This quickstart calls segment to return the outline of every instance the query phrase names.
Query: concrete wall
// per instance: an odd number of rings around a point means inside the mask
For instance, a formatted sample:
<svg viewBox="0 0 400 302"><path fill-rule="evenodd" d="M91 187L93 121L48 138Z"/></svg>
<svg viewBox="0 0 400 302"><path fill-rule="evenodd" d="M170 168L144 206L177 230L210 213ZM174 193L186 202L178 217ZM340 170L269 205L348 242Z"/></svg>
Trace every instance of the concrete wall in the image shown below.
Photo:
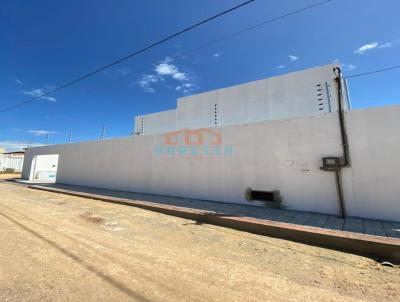
<svg viewBox="0 0 400 302"><path fill-rule="evenodd" d="M177 127L176 122L177 124L176 110L170 110L145 115L137 116L135 118L135 128L134 133L139 135L143 134L158 133L163 133L171 131L176 130Z"/></svg>
<svg viewBox="0 0 400 302"><path fill-rule="evenodd" d="M148 134L163 133L177 129L188 128L194 129L199 128L240 124L258 121L270 120L317 115L337 110L337 85L334 80L336 76L332 70L339 65L331 64L323 66L260 80L190 96L178 99L177 109L158 113L140 116L135 119L135 133ZM347 94L344 94L345 100L347 108Z"/></svg>
<svg viewBox="0 0 400 302"><path fill-rule="evenodd" d="M345 170L345 175L346 187L345 196L348 201L348 208L349 212L355 214L360 213L360 216L366 216L398 221L400 221L400 183L399 179L400 165L400 137L399 133L400 125L400 105L373 108L348 112L347 124L350 141L350 152L352 168Z"/></svg>
<svg viewBox="0 0 400 302"><path fill-rule="evenodd" d="M29 178L31 158L36 154L60 154L57 181L62 183L105 188L240 203L247 203L243 195L247 187L258 190L280 190L284 208L334 214L338 214L338 207L334 176L331 172L320 171L321 158L327 156L341 156L341 144L337 113L327 113L316 116L284 120L268 121L214 128L222 133L224 146L232 146L233 154L203 157L160 154L155 153L156 147L164 144L165 134L149 135L101 141L31 148L26 151L23 177ZM400 106L392 106L346 112L346 122L348 126L352 166L343 170L344 193L348 215L353 216L400 221L400 208L399 204L400 188L398 178L400 163L397 157L400 153L400 141L398 133L400 126Z"/></svg>

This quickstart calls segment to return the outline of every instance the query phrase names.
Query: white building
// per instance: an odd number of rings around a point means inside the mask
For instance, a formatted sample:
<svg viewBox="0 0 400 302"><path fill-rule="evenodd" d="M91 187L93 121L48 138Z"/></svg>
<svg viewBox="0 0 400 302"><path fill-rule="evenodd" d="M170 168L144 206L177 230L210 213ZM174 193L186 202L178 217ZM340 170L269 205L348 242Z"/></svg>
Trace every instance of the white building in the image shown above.
<svg viewBox="0 0 400 302"><path fill-rule="evenodd" d="M400 152L400 139L398 133L400 126L400 106L383 107L360 110L350 110L344 81L336 81L335 65L328 65L307 70L178 99L177 109L136 117L135 122L135 133L140 134L126 138L30 148L26 153L23 174L23 178L40 180L41 168L36 163L49 161L59 183L218 201L261 205L279 203L284 208L334 214L342 214L342 204L347 215L361 217L400 221L398 173L400 162L396 157ZM323 158L327 158L325 171L321 169ZM332 158L340 163L332 168ZM342 109L338 111L338 104L341 99ZM347 153L350 159L347 164Z"/></svg>

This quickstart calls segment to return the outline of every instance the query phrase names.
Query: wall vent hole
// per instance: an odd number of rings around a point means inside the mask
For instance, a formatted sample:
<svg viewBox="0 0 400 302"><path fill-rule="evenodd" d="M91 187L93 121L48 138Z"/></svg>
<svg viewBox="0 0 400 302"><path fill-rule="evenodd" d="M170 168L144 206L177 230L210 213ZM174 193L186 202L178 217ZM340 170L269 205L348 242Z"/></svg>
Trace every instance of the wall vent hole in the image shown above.
<svg viewBox="0 0 400 302"><path fill-rule="evenodd" d="M250 197L251 200L267 201L272 202L274 201L274 196L273 192L263 191L252 191Z"/></svg>
<svg viewBox="0 0 400 302"><path fill-rule="evenodd" d="M278 190L274 191L266 191L252 190L251 188L247 188L245 192L245 196L246 200L251 201L261 201L265 202L269 205L279 206L281 202L280 194Z"/></svg>

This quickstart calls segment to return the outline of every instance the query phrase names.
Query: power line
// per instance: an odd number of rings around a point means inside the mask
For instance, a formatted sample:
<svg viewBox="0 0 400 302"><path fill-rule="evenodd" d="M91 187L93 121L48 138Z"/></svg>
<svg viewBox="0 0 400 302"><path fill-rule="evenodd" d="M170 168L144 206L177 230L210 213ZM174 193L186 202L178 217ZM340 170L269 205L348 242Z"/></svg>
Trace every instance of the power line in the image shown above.
<svg viewBox="0 0 400 302"><path fill-rule="evenodd" d="M321 2L320 2L301 8L270 19L266 20L262 22L238 31L217 39L208 43L181 54L175 55L177 56L182 55L186 55L207 47L220 42L231 38L246 32L268 24L272 23L291 16L294 15L298 14L305 11L328 3L333 1L335 0L326 0Z"/></svg>
<svg viewBox="0 0 400 302"><path fill-rule="evenodd" d="M368 72L356 74L343 77L345 79L357 77L369 75L382 72L391 70L395 69L400 68L400 65L396 65L398 66L395 66L387 68L376 70Z"/></svg>
<svg viewBox="0 0 400 302"><path fill-rule="evenodd" d="M52 93L58 91L74 84L98 73L132 57L140 54L150 49L187 32L191 30L215 19L238 9L257 0L249 0L208 18L195 24L188 27L176 33L170 35L156 42L149 45L126 56L116 60L110 63L91 72L81 76L73 80L59 86L44 93L25 101L9 107L2 110L0 112L5 112L27 104L39 99Z"/></svg>
<svg viewBox="0 0 400 302"><path fill-rule="evenodd" d="M297 9L274 18L268 19L264 21L241 30L227 35L207 43L197 47L185 52L181 52L168 56L172 58L177 58L181 56L187 55L205 48L218 43L234 37L241 34L252 30L265 25L272 23L293 15L298 14L307 10L326 4L336 0L326 0L321 2L320 2L298 9Z"/></svg>
<svg viewBox="0 0 400 302"><path fill-rule="evenodd" d="M251 0L253 1L248 1L221 13L196 24L176 34L172 35L137 52L113 62L93 72L83 76L75 80L55 88L45 93L28 100L2 110L0 112L5 112L29 103L48 95L56 91L60 90L69 86L77 82L93 75L99 72L123 61L133 56L143 52L148 49L164 42L193 28L218 17L229 12L256 0ZM302 12L328 3L335 0L325 0L284 14L274 18L266 20L262 22L252 26L246 28L210 42L186 52L170 56L173 57L177 57L182 55L186 55L210 46L223 41L234 37L248 31L255 29L264 25L272 23L293 15L297 14Z"/></svg>
<svg viewBox="0 0 400 302"><path fill-rule="evenodd" d="M144 52L147 50L165 42L194 28L239 8L255 1L256 0L250 0L248 1L215 15L193 25L150 45L100 68L94 71L67 83L50 90L40 95L2 110L0 112L6 112L34 101L76 83L113 66L134 56ZM189 54L238 35L257 28L267 24L272 23L285 18L302 12L328 3L335 0L328 0L310 5L262 22L244 29L230 34L188 51L180 54L174 55L171 57L175 57ZM400 65L386 68L363 73L351 75L343 77L345 79L364 76L396 69L400 68Z"/></svg>

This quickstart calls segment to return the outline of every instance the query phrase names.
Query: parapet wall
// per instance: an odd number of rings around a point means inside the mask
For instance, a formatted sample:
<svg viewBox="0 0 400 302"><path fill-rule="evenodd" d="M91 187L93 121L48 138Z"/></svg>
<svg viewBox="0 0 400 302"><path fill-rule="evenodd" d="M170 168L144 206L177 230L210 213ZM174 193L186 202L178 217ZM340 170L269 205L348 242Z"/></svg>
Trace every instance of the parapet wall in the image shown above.
<svg viewBox="0 0 400 302"><path fill-rule="evenodd" d="M244 124L259 121L264 121L309 116L313 116L336 111L338 93L333 68L339 65L332 64L251 82L239 85L207 92L178 99L177 109L138 116L135 119L135 134L153 134L166 132L184 128L192 129ZM348 97L344 92L345 109L348 109Z"/></svg>

